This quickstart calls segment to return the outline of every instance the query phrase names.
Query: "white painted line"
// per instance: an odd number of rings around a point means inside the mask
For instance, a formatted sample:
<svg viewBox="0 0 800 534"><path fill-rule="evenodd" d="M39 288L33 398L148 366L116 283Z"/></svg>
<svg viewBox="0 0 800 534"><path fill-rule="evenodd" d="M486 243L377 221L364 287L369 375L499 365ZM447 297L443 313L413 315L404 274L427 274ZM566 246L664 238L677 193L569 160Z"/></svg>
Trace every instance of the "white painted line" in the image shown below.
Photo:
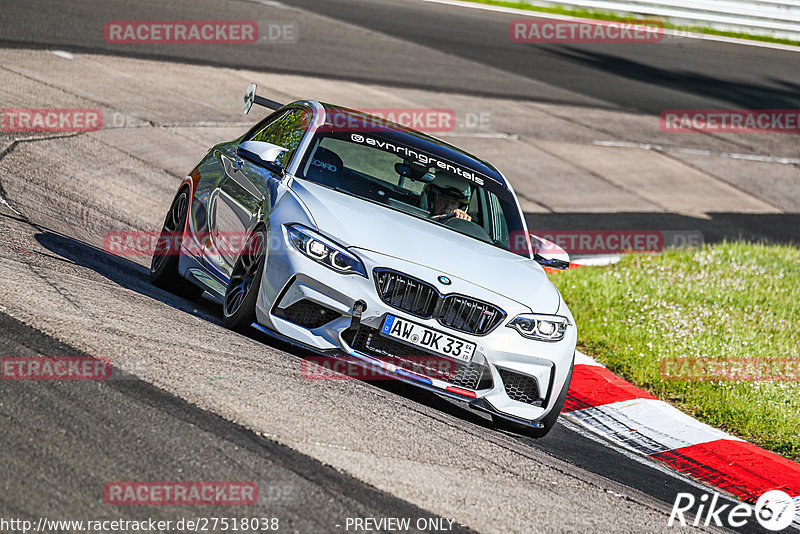
<svg viewBox="0 0 800 534"><path fill-rule="evenodd" d="M605 367L604 366L589 356L585 354L578 350L576 350L575 357L575 365L589 365L601 367Z"/></svg>
<svg viewBox="0 0 800 534"><path fill-rule="evenodd" d="M70 53L66 51L60 50L52 50L51 53L59 57L67 59L74 59L74 56Z"/></svg>
<svg viewBox="0 0 800 534"><path fill-rule="evenodd" d="M644 456L625 447L622 447L613 442L603 439L605 437L587 429L581 425L571 421L563 413L559 420L560 424L578 434L599 443L625 457L663 473L665 475L680 481L697 489L699 493L708 491L709 486L695 479L688 477L663 463ZM733 503L739 502L725 495L721 496Z"/></svg>
<svg viewBox="0 0 800 534"><path fill-rule="evenodd" d="M675 449L722 439L742 441L741 440L701 422L660 400L638 398L565 413L561 415L587 428L628 449L641 454L650 455Z"/></svg>
<svg viewBox="0 0 800 534"><path fill-rule="evenodd" d="M158 123L156 127L165 128L225 128L229 127L231 128L250 127L254 124L250 122L224 122L202 121L196 122L182 122ZM146 123L142 126L151 126ZM146 119L136 119L139 120L146 121ZM140 126L132 126L136 128Z"/></svg>
<svg viewBox="0 0 800 534"><path fill-rule="evenodd" d="M800 530L800 495L793 498L793 500L795 503L795 509L796 511L795 520L792 524L792 527L797 530Z"/></svg>
<svg viewBox="0 0 800 534"><path fill-rule="evenodd" d="M453 131L449 132L433 132L439 137L448 137L471 138L505 139L516 140L520 138L520 136L515 134L500 133L484 132L472 133L464 132Z"/></svg>
<svg viewBox="0 0 800 534"><path fill-rule="evenodd" d="M273 0L247 0L247 1L264 5L270 7L286 9L295 9L288 6L280 2Z"/></svg>
<svg viewBox="0 0 800 534"><path fill-rule="evenodd" d="M490 5L471 2L463 2L455 0L421 0L426 2L509 14L536 18L572 21L584 21L590 23L594 19L589 19L529 10ZM796 46L738 38L676 30L664 29L663 35L673 37L679 37L751 46L795 52L800 52L800 47Z"/></svg>
<svg viewBox="0 0 800 534"><path fill-rule="evenodd" d="M603 266L618 263L621 259L621 255L593 255L591 256L575 256L572 258L572 262L581 266Z"/></svg>
<svg viewBox="0 0 800 534"><path fill-rule="evenodd" d="M1 196L0 197L0 204L4 205L7 207L16 214L22 216L22 214L16 210Z"/></svg>
<svg viewBox="0 0 800 534"><path fill-rule="evenodd" d="M676 147L670 147L663 145L631 142L594 140L592 145L610 147L634 148L670 153L678 153L707 156L715 156L733 159L793 165L800 164L800 158L792 158L751 154L716 152L707 150Z"/></svg>

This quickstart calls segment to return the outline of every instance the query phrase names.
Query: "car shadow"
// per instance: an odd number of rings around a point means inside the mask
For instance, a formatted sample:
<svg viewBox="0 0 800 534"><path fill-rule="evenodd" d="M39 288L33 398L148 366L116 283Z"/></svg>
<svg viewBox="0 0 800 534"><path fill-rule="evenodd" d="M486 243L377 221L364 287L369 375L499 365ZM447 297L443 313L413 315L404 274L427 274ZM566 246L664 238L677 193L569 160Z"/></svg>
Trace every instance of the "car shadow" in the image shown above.
<svg viewBox="0 0 800 534"><path fill-rule="evenodd" d="M547 53L564 61L663 89L670 89L676 92L694 95L709 101L725 102L732 105L750 109L792 109L800 107L800 96L794 83L774 78L768 79L773 85L749 83L741 81L735 82L699 72L669 68L661 68L652 63L632 59L618 54L601 52L594 48L570 46L541 47ZM659 113L663 110L651 104L645 111L652 113Z"/></svg>
<svg viewBox="0 0 800 534"><path fill-rule="evenodd" d="M218 325L222 325L221 308L218 303L202 298L196 301L188 300L156 287L149 280L149 269L124 257L111 254L97 247L68 236L48 231L43 231L34 235L37 242L44 248L63 260L93 271L119 286L161 302L181 311ZM382 390L484 427L490 426L490 421L478 414L463 408L432 393L397 380L396 379L363 380ZM253 329L245 335L252 339L301 359L315 358L315 362L322 364L319 354L273 337L257 330ZM329 368L334 369L334 359L330 357Z"/></svg>
<svg viewBox="0 0 800 534"><path fill-rule="evenodd" d="M204 298L193 302L182 298L154 286L149 280L149 269L127 258L109 253L95 246L65 235L39 228L43 231L34 235L34 239L45 249L73 264L92 270L119 286L162 302L172 307L218 324L223 324L217 312L218 304Z"/></svg>

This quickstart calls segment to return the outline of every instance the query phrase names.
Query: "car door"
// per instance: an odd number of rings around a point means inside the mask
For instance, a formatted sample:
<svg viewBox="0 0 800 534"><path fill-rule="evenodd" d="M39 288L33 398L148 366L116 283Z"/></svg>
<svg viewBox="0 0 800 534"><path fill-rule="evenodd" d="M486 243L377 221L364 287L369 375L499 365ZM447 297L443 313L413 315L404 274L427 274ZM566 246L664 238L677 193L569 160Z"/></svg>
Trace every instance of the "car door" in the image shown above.
<svg viewBox="0 0 800 534"><path fill-rule="evenodd" d="M254 163L242 158L236 154L237 144L232 144L228 149L221 152L220 157L225 172L219 184L214 205L214 230L211 235L220 254L211 260L216 260L214 266L228 277L238 256L238 248L243 244L244 234L252 228L263 211L269 212L277 199L274 196L281 177ZM311 114L309 110L302 108L290 108L271 115L261 127L241 141L263 141L287 148L287 152L283 153L276 162L280 167L287 168L309 126Z"/></svg>

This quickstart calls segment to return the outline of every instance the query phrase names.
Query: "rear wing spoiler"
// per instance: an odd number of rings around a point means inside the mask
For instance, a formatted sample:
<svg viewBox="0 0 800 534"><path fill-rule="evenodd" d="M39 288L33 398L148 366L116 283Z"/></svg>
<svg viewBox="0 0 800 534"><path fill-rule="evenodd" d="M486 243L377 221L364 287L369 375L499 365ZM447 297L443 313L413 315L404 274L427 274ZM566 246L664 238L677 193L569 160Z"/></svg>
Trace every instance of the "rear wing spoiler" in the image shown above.
<svg viewBox="0 0 800 534"><path fill-rule="evenodd" d="M280 109L284 105L275 101L256 95L257 84L251 83L248 87L244 97L244 114L248 114L253 104L257 104L274 110Z"/></svg>

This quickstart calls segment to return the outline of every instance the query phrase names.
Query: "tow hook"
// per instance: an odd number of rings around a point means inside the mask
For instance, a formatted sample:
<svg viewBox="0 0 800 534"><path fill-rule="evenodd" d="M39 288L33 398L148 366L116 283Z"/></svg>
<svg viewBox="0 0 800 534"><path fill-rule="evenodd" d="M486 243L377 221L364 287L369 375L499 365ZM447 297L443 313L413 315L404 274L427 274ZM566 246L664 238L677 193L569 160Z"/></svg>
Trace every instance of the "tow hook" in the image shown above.
<svg viewBox="0 0 800 534"><path fill-rule="evenodd" d="M358 300L353 304L352 315L352 320L348 330L353 332L357 331L360 325L362 313L367 309L367 304L362 300Z"/></svg>

